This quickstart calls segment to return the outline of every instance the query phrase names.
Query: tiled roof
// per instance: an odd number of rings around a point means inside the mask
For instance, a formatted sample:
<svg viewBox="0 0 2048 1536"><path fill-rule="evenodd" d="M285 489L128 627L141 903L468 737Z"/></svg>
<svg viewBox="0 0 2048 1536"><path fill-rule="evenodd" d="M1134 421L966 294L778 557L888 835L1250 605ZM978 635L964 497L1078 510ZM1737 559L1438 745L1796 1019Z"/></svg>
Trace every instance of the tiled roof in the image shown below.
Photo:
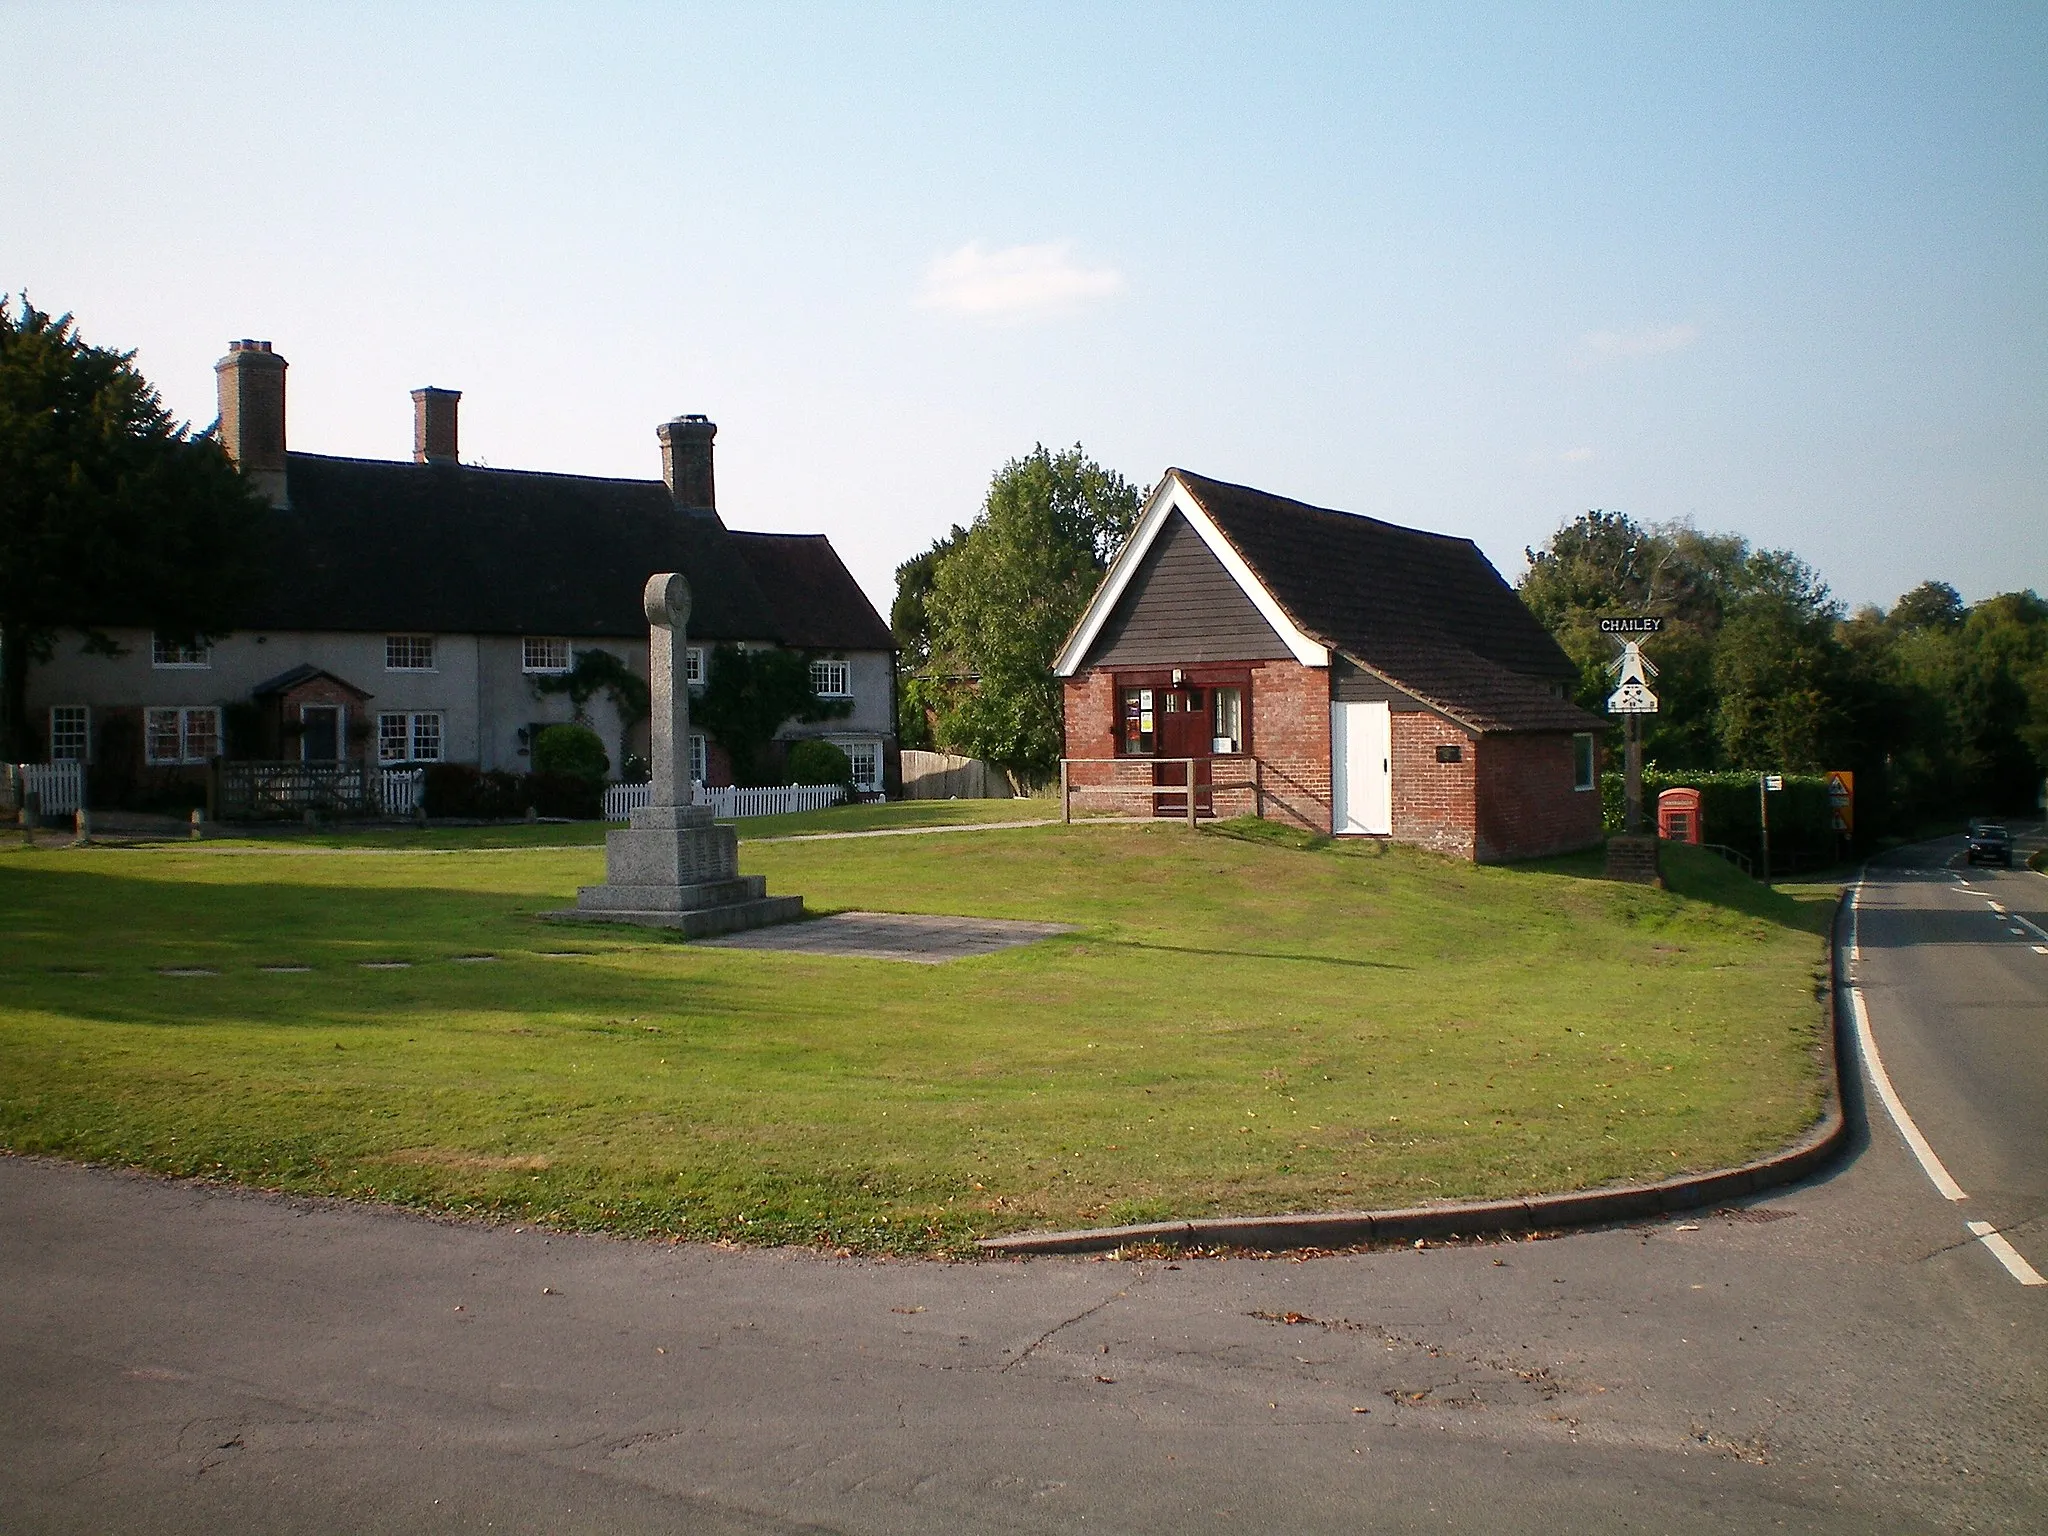
<svg viewBox="0 0 2048 1536"><path fill-rule="evenodd" d="M1576 667L1473 542L1314 506L1176 469L1170 470L1301 631L1480 731L1507 730L1588 730L1602 724L1555 693L1558 683L1568 692L1579 676Z"/></svg>
<svg viewBox="0 0 2048 1536"><path fill-rule="evenodd" d="M730 534L767 600L784 644L801 649L891 651L895 647L894 637L824 535L798 535L734 531Z"/></svg>
<svg viewBox="0 0 2048 1536"><path fill-rule="evenodd" d="M684 572L694 593L690 635L713 641L774 641L782 638L776 615L733 536L716 519L678 512L663 483L293 453L288 456L288 509L270 512L271 579L244 628L645 637L641 593L648 575L667 569Z"/></svg>

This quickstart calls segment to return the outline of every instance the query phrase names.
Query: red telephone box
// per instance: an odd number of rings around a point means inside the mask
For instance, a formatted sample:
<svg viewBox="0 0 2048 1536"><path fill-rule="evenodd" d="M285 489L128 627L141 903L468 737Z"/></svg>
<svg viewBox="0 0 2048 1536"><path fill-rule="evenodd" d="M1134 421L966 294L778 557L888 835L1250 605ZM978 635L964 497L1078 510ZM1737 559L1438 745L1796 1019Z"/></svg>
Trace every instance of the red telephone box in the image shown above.
<svg viewBox="0 0 2048 1536"><path fill-rule="evenodd" d="M1702 841L1701 810L1701 791L1689 788L1673 788L1659 792L1657 804L1658 834L1661 839L1698 845Z"/></svg>

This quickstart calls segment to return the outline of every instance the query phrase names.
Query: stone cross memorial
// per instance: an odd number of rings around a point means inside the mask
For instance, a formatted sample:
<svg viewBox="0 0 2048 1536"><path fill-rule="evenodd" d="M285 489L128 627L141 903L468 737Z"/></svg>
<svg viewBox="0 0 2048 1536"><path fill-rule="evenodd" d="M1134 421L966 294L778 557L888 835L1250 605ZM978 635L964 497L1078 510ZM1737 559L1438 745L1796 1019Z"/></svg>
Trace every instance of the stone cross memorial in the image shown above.
<svg viewBox="0 0 2048 1536"><path fill-rule="evenodd" d="M802 914L801 896L766 896L764 877L738 875L735 830L715 823L709 807L695 804L689 772L689 699L685 641L691 601L688 584L680 573L652 575L643 591L644 609L650 624L651 792L649 804L630 813L628 829L607 833L605 884L580 888L576 910L545 914L552 917L676 928L692 938L791 921Z"/></svg>

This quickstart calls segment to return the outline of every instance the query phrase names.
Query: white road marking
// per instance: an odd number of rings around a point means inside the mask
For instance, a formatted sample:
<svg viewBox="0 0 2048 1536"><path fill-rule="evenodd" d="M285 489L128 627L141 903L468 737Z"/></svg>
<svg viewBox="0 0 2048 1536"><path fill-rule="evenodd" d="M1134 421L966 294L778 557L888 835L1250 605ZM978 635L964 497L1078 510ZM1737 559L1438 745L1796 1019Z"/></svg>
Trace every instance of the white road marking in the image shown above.
<svg viewBox="0 0 2048 1536"><path fill-rule="evenodd" d="M1892 1119L1932 1183L1950 1201L1960 1201L1968 1198L1929 1144L1894 1089L1877 1048L1860 986L1851 980L1849 995L1860 1048L1872 1080ZM1860 878L1851 896L1850 956L1853 976L1860 973L1860 946L1858 940L1861 888Z"/></svg>
<svg viewBox="0 0 2048 1536"><path fill-rule="evenodd" d="M1864 1064L1891 1117L1937 1191L1953 1202L1969 1198L1948 1172L1903 1105L1878 1054L1862 992L1853 978L1860 970L1859 924L1862 884L1861 875L1851 890L1851 920L1849 944L1852 977L1848 990ZM1973 1220L1966 1222L1966 1230L1986 1247L2016 1281L2024 1286L2048 1285L2048 1283L1991 1223ZM2036 946L2037 952L2048 953L2048 946Z"/></svg>
<svg viewBox="0 0 2048 1536"><path fill-rule="evenodd" d="M2043 945L2037 944L2032 947L2034 952L2038 954L2048 955L2048 945Z"/></svg>
<svg viewBox="0 0 2048 1536"><path fill-rule="evenodd" d="M1991 900L1987 902L1992 911L2001 915L2005 915L2007 909L1995 900Z"/></svg>
<svg viewBox="0 0 2048 1536"><path fill-rule="evenodd" d="M1990 1223L1979 1221L1966 1222L1968 1229L2000 1262L2017 1281L2024 1286L2048 1285L2048 1280L2032 1267Z"/></svg>

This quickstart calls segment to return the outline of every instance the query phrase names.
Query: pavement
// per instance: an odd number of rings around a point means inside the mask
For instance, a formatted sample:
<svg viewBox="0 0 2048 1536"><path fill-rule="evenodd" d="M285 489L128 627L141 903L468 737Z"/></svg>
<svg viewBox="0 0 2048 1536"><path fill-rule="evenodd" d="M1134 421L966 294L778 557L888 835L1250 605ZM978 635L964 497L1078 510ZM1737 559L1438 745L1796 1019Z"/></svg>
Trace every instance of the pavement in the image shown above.
<svg viewBox="0 0 2048 1536"><path fill-rule="evenodd" d="M12 1157L0 1169L0 1529L11 1531L1388 1531L2028 1531L2048 1527L2048 1287L2022 1286L1963 1220L1993 1222L2019 1253L2048 1260L2039 1108L2048 1079L2048 963L1947 871L1953 840L1872 875L1859 910L1859 987L1893 1089L1967 1198L1946 1199L1860 1077L1850 1082L1851 1151L1821 1179L1725 1210L1567 1236L1295 1259L885 1261L617 1240L446 1222ZM2008 912L2048 926L2048 879L1977 874Z"/></svg>
<svg viewBox="0 0 2048 1536"><path fill-rule="evenodd" d="M799 954L865 958L935 964L997 952L1074 930L1072 925L956 916L850 911L698 941L699 947L768 950Z"/></svg>

